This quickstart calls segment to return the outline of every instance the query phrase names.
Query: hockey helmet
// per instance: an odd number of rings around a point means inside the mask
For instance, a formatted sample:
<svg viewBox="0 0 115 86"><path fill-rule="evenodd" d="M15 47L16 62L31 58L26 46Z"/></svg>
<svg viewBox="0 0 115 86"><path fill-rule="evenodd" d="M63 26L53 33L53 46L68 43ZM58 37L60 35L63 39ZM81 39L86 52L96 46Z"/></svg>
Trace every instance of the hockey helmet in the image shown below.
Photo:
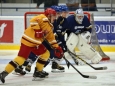
<svg viewBox="0 0 115 86"><path fill-rule="evenodd" d="M61 5L58 7L61 7L61 11L68 11L68 7L65 5Z"/></svg>
<svg viewBox="0 0 115 86"><path fill-rule="evenodd" d="M58 7L61 7L61 12L62 10L61 15L61 16L67 18L68 16L68 7L65 5L61 5Z"/></svg>
<svg viewBox="0 0 115 86"><path fill-rule="evenodd" d="M51 15L52 15L56 16L56 11L55 10L51 8L47 8L44 13L45 13L46 16Z"/></svg>
<svg viewBox="0 0 115 86"><path fill-rule="evenodd" d="M84 16L83 10L82 9L78 9L75 11L76 21L77 21L81 24L83 20Z"/></svg>
<svg viewBox="0 0 115 86"><path fill-rule="evenodd" d="M59 6L54 5L50 7L55 10L57 12L61 12L62 11L60 6Z"/></svg>

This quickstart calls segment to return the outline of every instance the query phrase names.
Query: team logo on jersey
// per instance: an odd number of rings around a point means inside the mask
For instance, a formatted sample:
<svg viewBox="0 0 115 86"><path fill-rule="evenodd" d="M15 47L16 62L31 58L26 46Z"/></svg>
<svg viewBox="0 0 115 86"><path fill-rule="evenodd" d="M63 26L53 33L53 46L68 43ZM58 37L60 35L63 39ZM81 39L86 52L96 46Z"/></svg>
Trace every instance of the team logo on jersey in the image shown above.
<svg viewBox="0 0 115 86"><path fill-rule="evenodd" d="M60 28L58 29L62 29L62 26L59 25L58 27Z"/></svg>
<svg viewBox="0 0 115 86"><path fill-rule="evenodd" d="M75 26L74 29L80 29L84 28L84 26Z"/></svg>

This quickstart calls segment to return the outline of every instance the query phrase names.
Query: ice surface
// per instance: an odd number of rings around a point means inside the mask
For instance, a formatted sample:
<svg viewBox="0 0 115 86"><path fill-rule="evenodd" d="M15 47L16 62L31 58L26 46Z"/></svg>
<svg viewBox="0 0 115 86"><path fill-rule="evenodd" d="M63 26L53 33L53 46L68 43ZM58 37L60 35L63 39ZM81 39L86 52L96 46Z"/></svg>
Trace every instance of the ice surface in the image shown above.
<svg viewBox="0 0 115 86"><path fill-rule="evenodd" d="M115 86L115 53L106 53L109 57L110 55L111 60L110 61L102 62L101 62L98 64L93 65L93 66L98 67L106 66L109 68L106 70L95 70L90 67L87 65L82 66L78 66L74 65L79 71L85 75L97 76L97 79L90 79L84 78L76 71L71 67L68 69L66 65L62 65L65 67L65 72L63 73L52 73L51 70L51 65L48 65L44 70L48 72L49 72L49 77L44 79L45 80L39 81L32 81L33 77L32 77L33 75L35 64L33 64L32 69L32 71L28 74L24 75L26 76L13 75L12 73L7 76L6 79L6 83L2 85L2 83L0 86ZM0 51L0 72L3 71L7 63L11 60L17 55L17 51L9 51L3 50L5 51Z"/></svg>

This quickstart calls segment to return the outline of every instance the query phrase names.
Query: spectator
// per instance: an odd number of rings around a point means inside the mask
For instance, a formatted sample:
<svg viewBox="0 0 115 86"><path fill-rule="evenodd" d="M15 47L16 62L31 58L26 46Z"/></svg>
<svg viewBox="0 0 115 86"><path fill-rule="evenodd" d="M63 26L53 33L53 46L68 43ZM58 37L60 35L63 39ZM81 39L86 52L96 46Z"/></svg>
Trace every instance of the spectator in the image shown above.
<svg viewBox="0 0 115 86"><path fill-rule="evenodd" d="M0 0L0 4L1 2L6 3L6 0Z"/></svg>
<svg viewBox="0 0 115 86"><path fill-rule="evenodd" d="M79 8L79 0L66 0L66 4L69 10L70 11L74 11Z"/></svg>
<svg viewBox="0 0 115 86"><path fill-rule="evenodd" d="M33 0L33 3L37 3L37 0Z"/></svg>
<svg viewBox="0 0 115 86"><path fill-rule="evenodd" d="M58 5L59 1L60 0L37 0L37 7L38 9L40 5L44 2L44 7L45 9L52 6L53 5Z"/></svg>
<svg viewBox="0 0 115 86"><path fill-rule="evenodd" d="M97 10L96 1L94 0L81 0L81 6L83 9L83 11L99 11Z"/></svg>

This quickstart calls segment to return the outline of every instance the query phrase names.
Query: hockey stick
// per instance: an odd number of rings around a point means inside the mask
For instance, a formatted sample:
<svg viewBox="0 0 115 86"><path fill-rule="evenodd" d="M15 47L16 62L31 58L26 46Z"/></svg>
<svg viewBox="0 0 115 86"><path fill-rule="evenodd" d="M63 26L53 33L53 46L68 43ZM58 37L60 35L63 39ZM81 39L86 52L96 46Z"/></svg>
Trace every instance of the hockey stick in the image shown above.
<svg viewBox="0 0 115 86"><path fill-rule="evenodd" d="M79 70L74 67L65 57L66 56L63 56L64 60L72 66L81 76L85 78L96 79L98 77L94 76L91 76L82 74Z"/></svg>
<svg viewBox="0 0 115 86"><path fill-rule="evenodd" d="M106 65L105 67L95 67L91 65L81 58L77 55L73 53L68 49L68 52L82 61L86 64L90 66L92 68L96 70L106 70L107 69Z"/></svg>
<svg viewBox="0 0 115 86"><path fill-rule="evenodd" d="M79 70L72 65L65 57L66 56L63 56L64 60L65 60L67 65L71 65L81 76L85 78L96 79L98 77L94 76L91 76L82 74ZM44 38L44 42L45 40L49 45L51 48L55 50L53 46Z"/></svg>
<svg viewBox="0 0 115 86"><path fill-rule="evenodd" d="M68 52L70 56L71 56L74 61L76 65L79 65L79 63L77 59L69 52Z"/></svg>

